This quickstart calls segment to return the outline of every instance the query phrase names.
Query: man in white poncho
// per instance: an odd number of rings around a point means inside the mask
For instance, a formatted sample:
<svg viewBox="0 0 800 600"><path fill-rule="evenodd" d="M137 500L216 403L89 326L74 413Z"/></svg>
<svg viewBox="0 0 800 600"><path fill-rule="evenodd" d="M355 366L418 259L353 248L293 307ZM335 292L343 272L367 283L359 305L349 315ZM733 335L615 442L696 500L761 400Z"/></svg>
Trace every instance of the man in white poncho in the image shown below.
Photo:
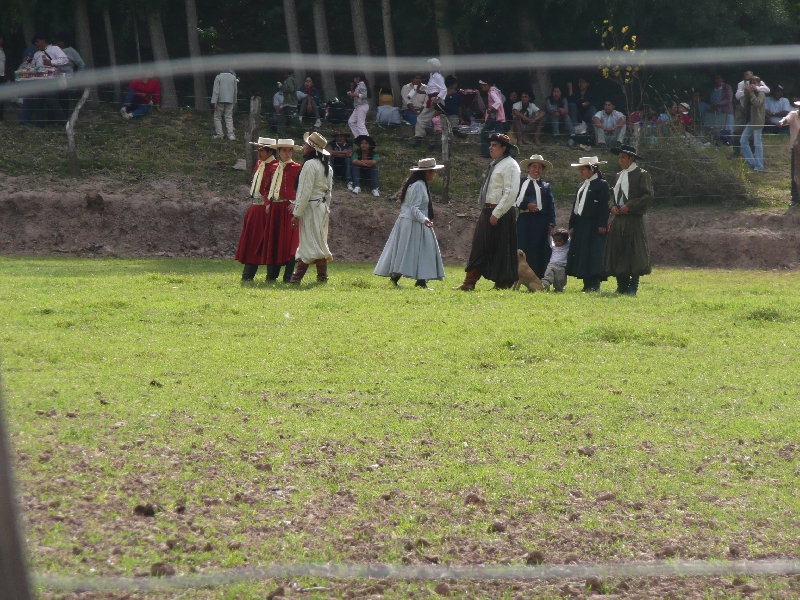
<svg viewBox="0 0 800 600"><path fill-rule="evenodd" d="M295 207L293 212L292 227L300 227L300 239L296 257L296 268L289 283L300 284L310 264L314 263L317 268L317 282L328 282L327 262L333 259L327 242L333 171L328 162L329 152L325 149L328 143L324 137L316 132L304 134L305 143L303 148L304 164L299 176Z"/></svg>

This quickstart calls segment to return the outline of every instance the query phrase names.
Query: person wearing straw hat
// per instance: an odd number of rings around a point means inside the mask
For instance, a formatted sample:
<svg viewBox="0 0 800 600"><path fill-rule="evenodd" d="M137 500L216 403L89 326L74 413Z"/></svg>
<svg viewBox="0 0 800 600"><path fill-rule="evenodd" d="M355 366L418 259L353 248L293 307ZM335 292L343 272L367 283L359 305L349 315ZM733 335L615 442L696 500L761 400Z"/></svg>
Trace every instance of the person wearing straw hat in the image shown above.
<svg viewBox="0 0 800 600"><path fill-rule="evenodd" d="M433 208L428 185L434 178L437 170L444 168L444 165L437 165L435 158L426 158L418 161L417 166L410 168L411 174L404 183L399 193L400 213L374 270L375 275L389 277L396 287L403 276L416 280L416 287L427 288L427 281L433 279L440 280L444 279L444 269L440 251L433 227Z"/></svg>
<svg viewBox="0 0 800 600"><path fill-rule="evenodd" d="M466 268L465 280L457 289L464 291L474 290L477 282L482 276L495 282L495 289L506 289L511 287L518 278L518 267L516 217L516 211L512 210L519 191L520 181L520 167L510 153L517 150L506 134L492 134L489 138L489 152L492 159L487 169L479 197L480 214L473 237L470 255Z"/></svg>
<svg viewBox="0 0 800 600"><path fill-rule="evenodd" d="M514 205L518 209L517 224L517 247L525 253L527 263L540 279L544 276L551 254L551 250L549 242L550 236L555 229L556 216L554 198L550 184L541 180L543 171L552 169L552 163L544 159L542 155L536 154L519 163L522 174L520 188Z"/></svg>
<svg viewBox="0 0 800 600"><path fill-rule="evenodd" d="M295 230L299 229L300 241L296 254L296 268L289 283L300 284L310 264L315 263L317 270L317 281L323 283L328 281L327 263L333 259L327 243L333 171L329 163L329 153L326 149L328 142L318 131L304 134L305 144L303 148L304 163L298 181L297 193L291 225Z"/></svg>
<svg viewBox="0 0 800 600"><path fill-rule="evenodd" d="M284 268L283 282L288 283L293 272L295 260L294 258L299 242L297 231L291 225L293 203L295 202L298 177L302 166L293 160L293 153L303 147L295 145L293 139L278 139L272 147L277 151L279 160L269 166L266 201L266 235L264 247L264 262L267 266L267 282L277 281L282 266Z"/></svg>
<svg viewBox="0 0 800 600"><path fill-rule="evenodd" d="M635 296L638 290L640 276L651 273L651 266L648 239L643 216L654 201L653 185L649 173L638 166L636 161L641 159L633 146L623 144L612 151L618 155L621 171L618 176L609 203L609 207L613 217L607 237L604 258L604 270L607 275L617 277L617 293Z"/></svg>
<svg viewBox="0 0 800 600"><path fill-rule="evenodd" d="M583 183L578 187L568 227L570 235L570 247L567 258L566 274L584 280L583 292L599 292L601 283L606 279L603 268L603 263L609 214L609 187L600 169L600 164L606 164L606 161L600 161L596 156L580 158L578 162L570 165L578 168Z"/></svg>
<svg viewBox="0 0 800 600"><path fill-rule="evenodd" d="M262 255L265 241L266 225L265 199L268 190L267 186L268 178L264 174L275 159L274 152L271 148L276 139L259 137L258 142L250 142L250 145L256 146L258 150L258 160L255 166L249 194L252 203L245 216L244 223L234 259L244 264L242 276L242 282L252 282L257 272L259 266L264 264Z"/></svg>
<svg viewBox="0 0 800 600"><path fill-rule="evenodd" d="M800 108L795 108L786 116L781 119L781 125L789 125L791 156L791 205L796 206L800 204L800 193L797 192L800 188L796 180L800 177L800 167L796 164L800 159L800 150L796 147L798 143L798 132L800 132ZM800 101L793 101L794 107L800 107Z"/></svg>

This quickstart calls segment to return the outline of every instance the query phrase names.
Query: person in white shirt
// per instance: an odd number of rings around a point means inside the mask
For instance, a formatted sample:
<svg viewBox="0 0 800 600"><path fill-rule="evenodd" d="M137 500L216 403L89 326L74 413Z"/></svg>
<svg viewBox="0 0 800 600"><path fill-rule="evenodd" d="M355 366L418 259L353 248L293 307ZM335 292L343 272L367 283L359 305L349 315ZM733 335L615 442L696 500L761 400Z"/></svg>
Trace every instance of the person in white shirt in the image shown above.
<svg viewBox="0 0 800 600"><path fill-rule="evenodd" d="M37 35L35 38L35 44L38 50L34 55L31 61L31 65L35 67L45 66L62 67L69 63L69 57L65 54L63 50L56 45L48 44L44 35Z"/></svg>
<svg viewBox="0 0 800 600"><path fill-rule="evenodd" d="M734 156L739 156L741 148L738 144L740 133L746 125L749 119L748 112L744 107L746 90L750 85L750 82L753 76L753 71L745 71L743 74L743 80L737 84L737 89L734 96L738 101L734 106L734 122L737 129L736 130L739 134L734 136L736 143L734 150ZM770 93L770 88L762 81L757 87L755 91L764 93L765 95Z"/></svg>
<svg viewBox="0 0 800 600"><path fill-rule="evenodd" d="M800 150L795 147L797 143L798 132L800 132L800 108L796 108L786 116L781 119L781 125L788 125L790 134L791 160L791 204L794 206L800 205L800 195L799 191L800 187L797 182L797 179L800 174L800 165L795 164L800 160ZM794 107L800 107L800 101L793 101Z"/></svg>
<svg viewBox="0 0 800 600"><path fill-rule="evenodd" d="M517 144L523 144L523 133L534 133L534 146L541 146L540 136L546 117L546 113L538 108L534 103L530 101L530 94L527 92L522 92L520 101L512 105L513 127L517 140Z"/></svg>
<svg viewBox="0 0 800 600"><path fill-rule="evenodd" d="M232 141L236 139L235 134L233 120L233 114L237 105L238 85L238 81L235 74L231 69L218 74L215 79L212 93L211 102L214 109L214 120L215 132L214 139L221 139L223 135L222 119L224 115L228 135L228 139Z"/></svg>
<svg viewBox="0 0 800 600"><path fill-rule="evenodd" d="M422 140L426 134L426 130L431 123L435 115L439 103L444 101L447 93L447 88L443 77L440 71L441 64L438 58L431 58L427 62L430 69L429 80L425 87L425 92L427 96L423 110L419 113L415 127L415 136L411 143L411 147L418 147L422 145Z"/></svg>
<svg viewBox="0 0 800 600"><path fill-rule="evenodd" d="M550 238L550 244L552 253L544 275L541 279L544 288L547 292L552 284L555 292L563 292L567 282L566 267L569 250L570 240L569 232L565 229L557 229Z"/></svg>
<svg viewBox="0 0 800 600"><path fill-rule="evenodd" d="M593 118L595 132L597 144L601 146L607 145L613 146L621 144L624 139L626 131L626 117L620 112L615 110L615 106L612 102L607 100L604 104L604 110L597 112Z"/></svg>
<svg viewBox="0 0 800 600"><path fill-rule="evenodd" d="M38 98L25 98L23 105L23 115L20 119L29 119L35 122L53 122L60 125L66 124L67 118L65 111L59 101L59 93L41 94ZM57 77L63 77L60 68L68 64L69 58L58 46L48 44L45 36L37 33L34 37L34 43L37 49L30 61L30 65L34 67L55 67Z"/></svg>
<svg viewBox="0 0 800 600"><path fill-rule="evenodd" d="M782 129L781 120L788 115L791 110L790 104L788 100L784 95L784 87L778 84L771 95L766 97L765 112L767 125L771 124L775 126L775 131L779 133Z"/></svg>
<svg viewBox="0 0 800 600"><path fill-rule="evenodd" d="M479 197L480 215L474 232L469 260L465 269L466 273L465 280L457 289L464 291L473 291L478 280L482 277L495 282L495 289L510 289L518 278L518 267L516 213L513 209L520 187L520 166L511 155L512 150L517 150L507 135L494 133L489 136L489 153L492 159L488 166Z"/></svg>
<svg viewBox="0 0 800 600"><path fill-rule="evenodd" d="M422 82L422 77L419 75L414 75L409 83L404 86L401 90L402 107L401 112L404 120L416 127L418 116L425 107L427 96L425 92L426 87Z"/></svg>

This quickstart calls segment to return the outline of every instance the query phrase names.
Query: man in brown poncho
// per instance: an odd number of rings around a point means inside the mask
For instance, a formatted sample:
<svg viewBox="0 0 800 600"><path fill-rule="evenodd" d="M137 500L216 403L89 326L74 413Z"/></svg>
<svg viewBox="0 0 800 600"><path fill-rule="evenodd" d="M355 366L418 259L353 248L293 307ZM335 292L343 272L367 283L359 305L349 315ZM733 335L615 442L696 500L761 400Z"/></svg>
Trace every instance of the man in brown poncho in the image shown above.
<svg viewBox="0 0 800 600"><path fill-rule="evenodd" d="M652 183L649 173L638 166L635 161L641 158L634 147L624 144L612 150L618 154L621 169L610 198L609 205L613 218L607 238L604 257L604 270L607 275L616 277L618 285L617 293L633 296L637 294L640 276L652 273L648 240L644 220L644 215L652 203L654 198Z"/></svg>

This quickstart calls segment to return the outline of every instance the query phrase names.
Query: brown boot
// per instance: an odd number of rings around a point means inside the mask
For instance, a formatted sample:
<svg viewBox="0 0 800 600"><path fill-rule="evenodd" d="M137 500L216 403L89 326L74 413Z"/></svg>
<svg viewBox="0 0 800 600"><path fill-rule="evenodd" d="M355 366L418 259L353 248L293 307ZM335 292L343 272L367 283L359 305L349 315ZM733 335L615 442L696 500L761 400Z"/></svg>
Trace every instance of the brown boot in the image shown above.
<svg viewBox="0 0 800 600"><path fill-rule="evenodd" d="M328 282L327 267L327 259L320 259L315 262L317 270L317 281L324 283Z"/></svg>
<svg viewBox="0 0 800 600"><path fill-rule="evenodd" d="M296 263L296 268L289 281L290 284L300 284L309 266L309 265L298 259Z"/></svg>
<svg viewBox="0 0 800 600"><path fill-rule="evenodd" d="M456 287L455 289L465 291L473 291L478 280L480 279L481 275L480 271L477 269L472 269L466 273L465 279L461 286Z"/></svg>

